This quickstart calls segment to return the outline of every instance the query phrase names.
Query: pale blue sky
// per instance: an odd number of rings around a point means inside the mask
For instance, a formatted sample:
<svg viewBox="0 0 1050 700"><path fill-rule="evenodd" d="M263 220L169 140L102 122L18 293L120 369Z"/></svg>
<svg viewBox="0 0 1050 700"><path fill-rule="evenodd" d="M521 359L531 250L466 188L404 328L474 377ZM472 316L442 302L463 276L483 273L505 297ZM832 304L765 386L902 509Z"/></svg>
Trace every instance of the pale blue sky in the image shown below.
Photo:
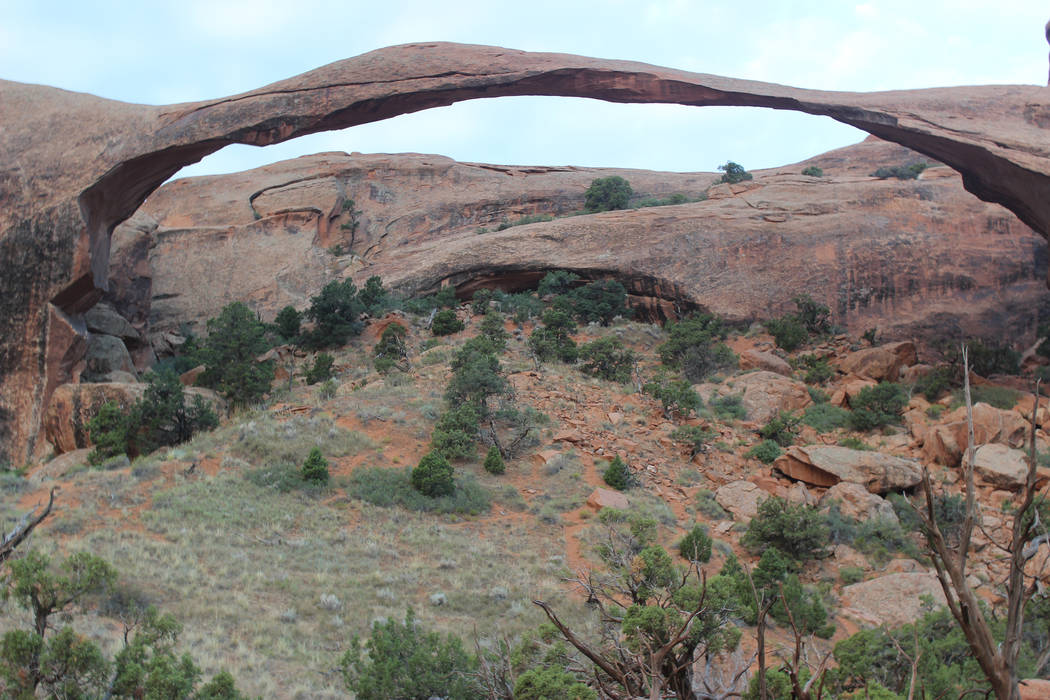
<svg viewBox="0 0 1050 700"><path fill-rule="evenodd" d="M1042 0L871 0L867 2L763 0L745 2L668 0L583 2L536 0L512 3L476 0L363 2L319 0L219 0L50 2L46 0L0 0L0 78L58 86L126 101L157 104L205 99L241 92L338 60L388 45L418 41L444 40L641 61L689 70L822 89L862 91L989 83L1046 84L1048 47L1042 34L1050 9ZM519 164L614 166L686 171L711 169L731 158L752 169L787 164L861 139L863 134L827 119L770 110L614 104L562 98L505 98L467 102L334 133L314 135L269 148L229 147L179 175L234 171L321 150L441 153L461 160Z"/></svg>

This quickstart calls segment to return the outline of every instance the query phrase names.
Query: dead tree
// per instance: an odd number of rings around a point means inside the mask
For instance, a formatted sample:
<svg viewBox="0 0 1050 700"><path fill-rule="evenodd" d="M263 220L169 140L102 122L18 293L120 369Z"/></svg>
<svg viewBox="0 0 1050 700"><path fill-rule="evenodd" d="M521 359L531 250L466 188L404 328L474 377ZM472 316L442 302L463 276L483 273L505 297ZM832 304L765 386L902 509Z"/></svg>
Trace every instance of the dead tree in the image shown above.
<svg viewBox="0 0 1050 700"><path fill-rule="evenodd" d="M0 543L0 565L14 554L16 548L27 539L33 530L51 514L56 491L59 487L53 487L50 492L48 503L40 514L35 513L40 508L39 504L23 516L15 527L5 535Z"/></svg>
<svg viewBox="0 0 1050 700"><path fill-rule="evenodd" d="M968 440L964 462L965 484L965 513L958 545L953 548L948 542L936 519L934 495L928 470L924 466L922 474L922 489L926 500L925 507L917 509L930 556L950 611L964 633L973 654L997 698L1001 700L1019 700L1017 660L1020 649L1025 604L1036 591L1037 581L1025 575L1024 566L1036 553L1043 538L1033 540L1034 529L1038 522L1035 499L1037 494L1035 440L1036 416L1039 400L1037 383L1031 423L1032 432L1029 446L1028 467L1021 506L1014 515L1009 543L1005 548L1011 564L1005 586L1007 600L1006 631L1001 646L997 641L972 589L966 580L969 545L978 516L974 482L974 456L976 451L969 377L968 351L964 346L962 352Z"/></svg>

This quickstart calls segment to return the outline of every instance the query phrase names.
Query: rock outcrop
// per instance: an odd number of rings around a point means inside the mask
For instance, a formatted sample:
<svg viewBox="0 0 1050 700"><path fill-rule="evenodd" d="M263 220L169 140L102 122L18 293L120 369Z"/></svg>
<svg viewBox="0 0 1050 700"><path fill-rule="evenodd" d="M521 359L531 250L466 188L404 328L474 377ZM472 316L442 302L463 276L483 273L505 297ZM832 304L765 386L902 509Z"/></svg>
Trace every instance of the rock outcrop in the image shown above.
<svg viewBox="0 0 1050 700"><path fill-rule="evenodd" d="M8 331L0 345L0 457L20 462L33 454L42 414L56 386L79 377L86 346L83 314L100 299L108 283L110 237L115 226L132 215L150 192L183 167L231 143L265 145L324 130L342 128L468 99L514 95L563 95L629 102L764 106L827 116L915 149L962 172L965 187L987 201L1001 203L1042 234L1050 233L1050 155L1044 146L1050 122L1050 95L1040 86L996 86L918 90L864 94L823 92L693 73L628 62L593 59L562 54L533 54L494 47L430 43L388 48L343 61L243 94L204 102L164 106L133 105L36 85L0 81L0 258L6 270L0 281L0 315Z"/></svg>
<svg viewBox="0 0 1050 700"><path fill-rule="evenodd" d="M921 481L921 469L918 461L872 451L858 450L836 446L792 446L774 462L774 466L785 475L815 486L830 487L844 481L864 486L869 492L878 494L906 489L916 486Z"/></svg>

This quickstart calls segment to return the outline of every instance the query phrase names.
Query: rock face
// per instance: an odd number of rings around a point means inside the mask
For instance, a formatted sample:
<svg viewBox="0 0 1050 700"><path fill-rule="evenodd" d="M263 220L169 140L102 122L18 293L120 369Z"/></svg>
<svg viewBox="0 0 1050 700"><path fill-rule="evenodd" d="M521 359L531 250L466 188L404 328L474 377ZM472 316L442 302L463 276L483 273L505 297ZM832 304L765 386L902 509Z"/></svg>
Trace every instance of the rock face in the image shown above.
<svg viewBox="0 0 1050 700"><path fill-rule="evenodd" d="M933 573L895 573L847 586L842 591L842 614L852 617L867 626L875 627L881 625L893 628L917 620L922 614L922 596L932 596L936 605L945 605L944 593Z"/></svg>
<svg viewBox="0 0 1050 700"><path fill-rule="evenodd" d="M0 346L0 456L19 462L33 454L43 411L57 385L79 378L85 347L84 313L100 299L107 287L111 235L115 226L132 215L149 193L181 168L231 143L265 145L324 130L342 128L468 99L528 94L589 97L621 102L667 102L698 106L736 104L786 109L827 116L912 148L963 173L964 187L986 200L1001 203L1042 234L1050 232L1050 156L1043 147L1050 124L1050 94L1037 86L998 86L935 89L864 94L822 92L686 72L635 63L556 54L533 54L493 47L430 43L387 48L343 61L243 94L204 102L164 106L133 105L36 85L0 81L0 258L6 269L0 281L0 316L8 330Z"/></svg>
<svg viewBox="0 0 1050 700"><path fill-rule="evenodd" d="M851 482L843 481L828 489L821 501L822 505L828 506L832 503L837 503L840 511L843 515L859 520L886 520L898 523L898 517L892 505L881 497L868 491L864 486Z"/></svg>
<svg viewBox="0 0 1050 700"><path fill-rule="evenodd" d="M1024 447L1027 425L1024 418L1015 411L999 409L982 402L973 405L972 411L974 424L975 444L997 443L1014 448ZM961 407L944 418L944 422L925 431L922 454L923 461L933 461L946 466L958 466L967 445L967 429L965 407Z"/></svg>
<svg viewBox="0 0 1050 700"><path fill-rule="evenodd" d="M917 355L914 343L910 341L901 341L850 353L839 362L839 369L846 373L851 373L878 381L885 381L894 382L898 380L901 370L916 363Z"/></svg>
<svg viewBox="0 0 1050 700"><path fill-rule="evenodd" d="M881 494L893 490L908 489L918 484L922 476L918 461L870 451L865 451L836 446L790 446L785 453L774 462L774 466L786 475L815 486L830 487L844 481L864 486L869 492Z"/></svg>
<svg viewBox="0 0 1050 700"><path fill-rule="evenodd" d="M1024 485L1028 471L1027 458L1024 452L996 443L982 445L975 450L974 459L974 470L981 480L997 488L1012 490L1020 489Z"/></svg>

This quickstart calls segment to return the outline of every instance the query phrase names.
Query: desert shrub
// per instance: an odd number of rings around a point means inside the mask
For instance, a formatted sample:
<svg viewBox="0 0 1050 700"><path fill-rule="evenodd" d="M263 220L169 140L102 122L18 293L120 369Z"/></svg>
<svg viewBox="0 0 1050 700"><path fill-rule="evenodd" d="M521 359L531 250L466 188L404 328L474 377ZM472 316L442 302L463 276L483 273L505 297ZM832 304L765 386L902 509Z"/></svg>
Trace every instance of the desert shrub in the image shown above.
<svg viewBox="0 0 1050 700"><path fill-rule="evenodd" d="M765 322L766 329L774 338L776 345L788 352L792 352L808 340L808 335L805 325L796 317L792 315L787 315L776 319L772 319Z"/></svg>
<svg viewBox="0 0 1050 700"><path fill-rule="evenodd" d="M315 358L312 367L308 368L305 376L307 384L310 385L325 381L333 377L332 370L334 363L334 357L328 353L320 353Z"/></svg>
<svg viewBox="0 0 1050 700"><path fill-rule="evenodd" d="M1000 409L1009 410L1013 408L1021 397L1021 393L1011 388L994 385L971 385L971 399L974 404L981 402L986 403ZM953 391L952 402L953 407L964 405L964 389L960 388Z"/></svg>
<svg viewBox="0 0 1050 700"><path fill-rule="evenodd" d="M772 463L784 452L778 443L772 440L767 439L756 445L747 452L747 456L758 460L766 464Z"/></svg>
<svg viewBox="0 0 1050 700"><path fill-rule="evenodd" d="M568 363L576 362L579 353L577 345L570 335L576 331L576 325L569 313L560 309L549 309L543 312L542 318L544 326L535 330L530 336L528 343L530 349L540 361L547 362L555 359Z"/></svg>
<svg viewBox="0 0 1050 700"><path fill-rule="evenodd" d="M451 365L453 374L446 388L445 398L452 405L463 403L472 403L481 418L488 414L487 398L506 392L507 383L501 372L500 364L490 340L484 336L476 336L465 343L453 358Z"/></svg>
<svg viewBox="0 0 1050 700"><path fill-rule="evenodd" d="M447 460L470 459L476 455L476 443L480 418L477 407L469 402L457 404L447 409L439 418L432 433L431 449L439 453Z"/></svg>
<svg viewBox="0 0 1050 700"><path fill-rule="evenodd" d="M628 181L618 175L594 179L585 194L585 207L587 211L593 213L612 210L626 209L633 191Z"/></svg>
<svg viewBox="0 0 1050 700"><path fill-rule="evenodd" d="M718 169L723 172L719 182L733 184L754 179L753 175L747 171L739 164L728 160L725 164L718 166Z"/></svg>
<svg viewBox="0 0 1050 700"><path fill-rule="evenodd" d="M969 363L972 371L982 376L990 376L996 374L1016 375L1020 368L1020 354L1009 345L993 343L985 343L975 339L968 344Z"/></svg>
<svg viewBox="0 0 1050 700"><path fill-rule="evenodd" d="M606 327L616 316L629 317L632 311L626 306L627 295L625 287L617 280L599 280L574 289L566 295L569 307L578 320L582 323L598 323Z"/></svg>
<svg viewBox="0 0 1050 700"><path fill-rule="evenodd" d="M726 337L726 329L722 320L716 316L709 314L695 314L677 322L669 322L665 328L669 336L667 341L658 347L658 352L664 365L674 369L681 369L689 381L696 382L702 381L712 374L727 369L737 367L737 357L725 344L719 341Z"/></svg>
<svg viewBox="0 0 1050 700"><path fill-rule="evenodd" d="M884 426L898 421L899 417L908 401L907 393L903 386L889 382L881 382L876 386L863 388L851 401L852 414L850 418L852 427L859 431L865 431Z"/></svg>
<svg viewBox="0 0 1050 700"><path fill-rule="evenodd" d="M385 289L379 276L371 276L366 281L364 285L358 294L358 298L364 309L369 315L374 316L383 311L389 302L389 292Z"/></svg>
<svg viewBox="0 0 1050 700"><path fill-rule="evenodd" d="M792 573L784 576L782 594L770 610L771 616L784 626L788 624L792 618L801 634L811 634L828 640L834 634L835 624L827 622L827 612L818 593L812 589L802 585L797 575ZM790 608L791 618L788 614Z"/></svg>
<svg viewBox="0 0 1050 700"><path fill-rule="evenodd" d="M305 315L316 324L314 329L302 335L302 343L306 348L315 349L342 346L354 335L360 333L362 326L358 318L364 310L364 305L358 297L357 289L352 280L347 279L342 281L333 281L324 286L319 294L312 297Z"/></svg>
<svg viewBox="0 0 1050 700"><path fill-rule="evenodd" d="M680 193L675 193L665 198L658 198L652 197L641 200L636 203L633 208L637 209L681 204L693 201L704 201L708 198L706 192L700 194L696 199L692 200L684 194Z"/></svg>
<svg viewBox="0 0 1050 700"><path fill-rule="evenodd" d="M414 698L423 699L433 697L464 698L482 697L476 677L477 659L465 651L459 638L451 635L444 636L424 630L416 622L413 611L409 607L403 623L393 620L373 623L370 638L364 643L356 636L351 639L350 646L340 663L346 687L361 700L386 700L390 698Z"/></svg>
<svg viewBox="0 0 1050 700"><path fill-rule="evenodd" d="M837 443L839 446L861 451L873 451L872 447L859 438L851 435L840 438Z"/></svg>
<svg viewBox="0 0 1050 700"><path fill-rule="evenodd" d="M797 318L805 327L808 332L814 334L827 334L830 330L830 310L827 306L817 303L809 294L802 294L793 298L797 311Z"/></svg>
<svg viewBox="0 0 1050 700"><path fill-rule="evenodd" d="M951 385L951 374L947 367L938 367L917 379L913 386L913 391L918 394L922 394L929 401L935 401L943 396L949 389Z"/></svg>
<svg viewBox="0 0 1050 700"><path fill-rule="evenodd" d="M517 226L540 222L545 222L554 220L554 216L549 214L535 214L531 215L526 215L514 221L503 221L497 228L498 231L502 231L512 227Z"/></svg>
<svg viewBox="0 0 1050 700"><path fill-rule="evenodd" d="M813 507L801 504L794 504L782 498L774 496L767 499L759 505L757 514L751 521L746 532L741 539L741 544L757 554L773 546L796 561L805 561L822 556L828 539L828 528L823 514Z"/></svg>
<svg viewBox="0 0 1050 700"><path fill-rule="evenodd" d="M834 371L826 359L813 354L807 354L799 357L795 360L794 365L799 368L805 371L804 381L808 384L824 384L833 376Z"/></svg>
<svg viewBox="0 0 1050 700"><path fill-rule="evenodd" d="M635 360L634 354L630 349L626 349L620 339L611 336L597 339L580 347L579 356L582 363L580 368L584 373L604 379L621 383L629 383Z"/></svg>
<svg viewBox="0 0 1050 700"><path fill-rule="evenodd" d="M274 324L277 333L284 341L289 342L293 341L299 336L301 325L302 314L292 306L288 305L281 309L275 317Z"/></svg>
<svg viewBox="0 0 1050 700"><path fill-rule="evenodd" d="M603 473L603 480L609 486L617 490L622 491L626 490L636 484L636 479L626 463L617 455L608 465Z"/></svg>
<svg viewBox="0 0 1050 700"><path fill-rule="evenodd" d="M797 436L802 417L796 413L779 411L777 415L768 421L759 431L760 436L767 440L771 440L784 447L791 445Z"/></svg>
<svg viewBox="0 0 1050 700"><path fill-rule="evenodd" d="M373 348L374 365L378 371L385 373L396 367L407 358L408 350L405 340L407 329L399 323L390 323L384 329L379 340Z"/></svg>
<svg viewBox="0 0 1050 700"><path fill-rule="evenodd" d="M489 473L496 475L505 473L505 463L498 447L494 445L489 450L483 464L484 469Z"/></svg>
<svg viewBox="0 0 1050 700"><path fill-rule="evenodd" d="M536 295L525 292L512 294L496 291L494 295L494 299L500 311L506 315L512 317L514 321L520 324L541 315L545 308L544 304Z"/></svg>
<svg viewBox="0 0 1050 700"><path fill-rule="evenodd" d="M579 280L579 276L567 270L555 270L548 273L542 278L538 284L537 291L538 296L542 298L549 295L560 295L569 293L574 287L577 280Z"/></svg>
<svg viewBox="0 0 1050 700"><path fill-rule="evenodd" d="M695 497L695 502L697 511L709 519L718 520L726 519L730 516L721 506L717 501L715 495L712 491L705 489L699 489Z"/></svg>
<svg viewBox="0 0 1050 700"><path fill-rule="evenodd" d="M104 403L96 414L88 422L89 435L94 447L87 460L92 464L98 466L110 458L127 452L129 424L128 417L125 412L116 401L111 400Z"/></svg>
<svg viewBox="0 0 1050 700"><path fill-rule="evenodd" d="M871 175L881 179L894 178L902 180L911 179L917 179L920 174L928 167L928 163L924 162L919 162L908 165L888 166L880 167Z"/></svg>
<svg viewBox="0 0 1050 700"><path fill-rule="evenodd" d="M436 313L432 321L431 330L434 336L447 336L465 329L465 324L461 320L457 318L455 311L451 309L445 309Z"/></svg>
<svg viewBox="0 0 1050 700"><path fill-rule="evenodd" d="M240 302L235 302L223 308L219 316L207 321L208 336L202 343L199 354L206 368L199 378L201 384L219 391L234 405L244 406L258 400L269 390L274 376L274 366L272 361L256 362L257 357L269 349L265 326L247 306Z"/></svg>
<svg viewBox="0 0 1050 700"><path fill-rule="evenodd" d="M672 440L683 443L689 446L691 451L690 458L705 451L708 444L719 435L713 431L699 426L682 426L675 429L671 434Z"/></svg>
<svg viewBox="0 0 1050 700"><path fill-rule="evenodd" d="M716 416L725 420L743 420L746 416L746 409L743 405L742 395L736 394L721 396L715 396L709 399L708 405L714 412Z"/></svg>
<svg viewBox="0 0 1050 700"><path fill-rule="evenodd" d="M465 514L476 515L487 511L491 504L491 494L468 474L454 479L455 488L450 495L433 497L425 495L413 487L410 469L395 469L380 467L358 467L350 476L347 487L348 494L353 498L386 508L398 506L411 511L447 514Z"/></svg>
<svg viewBox="0 0 1050 700"><path fill-rule="evenodd" d="M808 166L802 170L801 174L806 176L819 177L823 177L824 174L822 168L815 166Z"/></svg>
<svg viewBox="0 0 1050 700"><path fill-rule="evenodd" d="M326 401L332 399L336 394L339 386L335 380L330 378L322 382L318 390L318 394L321 399Z"/></svg>
<svg viewBox="0 0 1050 700"><path fill-rule="evenodd" d="M738 357L725 343L715 342L710 344L694 346L685 351L680 362L682 373L690 382L703 382L713 375L724 371L736 369L738 365Z"/></svg>
<svg viewBox="0 0 1050 700"><path fill-rule="evenodd" d="M487 288L477 289L471 300L471 310L474 315L482 315L487 313L494 296L493 290Z"/></svg>
<svg viewBox="0 0 1050 700"><path fill-rule="evenodd" d="M549 666L541 668L530 668L521 673L516 679L513 692L514 700L552 700L556 698L567 700L597 700L597 692L562 668Z"/></svg>
<svg viewBox="0 0 1050 700"><path fill-rule="evenodd" d="M328 461L323 457L319 448L314 447L303 464L301 470L301 475L304 481L322 484L328 484L329 478Z"/></svg>
<svg viewBox="0 0 1050 700"><path fill-rule="evenodd" d="M510 336L504 327L504 316L498 312L490 311L483 318L479 327L480 333L489 339L497 352L502 352L505 350L507 341Z"/></svg>
<svg viewBox="0 0 1050 700"><path fill-rule="evenodd" d="M959 494L935 493L933 502L934 512L938 525L947 541L951 543L959 542L965 517L965 501L963 496ZM906 532L921 532L921 522L913 506L906 497L898 494L891 494L886 498L893 506L902 530ZM925 500L920 498L915 506L925 509Z"/></svg>
<svg viewBox="0 0 1050 700"><path fill-rule="evenodd" d="M813 428L819 433L828 433L841 428L845 428L850 422L850 411L828 403L818 403L808 407L802 417L802 422Z"/></svg>
<svg viewBox="0 0 1050 700"><path fill-rule="evenodd" d="M707 533L706 528L699 524L694 524L693 528L677 543L678 549L682 557L689 561L704 563L709 562L712 551L712 539Z"/></svg>
<svg viewBox="0 0 1050 700"><path fill-rule="evenodd" d="M404 310L415 315L425 315L436 309L449 308L455 308L458 304L454 286L449 285L439 289L438 293L417 298L408 299L404 300L403 305Z"/></svg>
<svg viewBox="0 0 1050 700"><path fill-rule="evenodd" d="M864 580L865 575L865 571L862 567L854 566L844 566L839 569L839 578L843 585L850 585Z"/></svg>
<svg viewBox="0 0 1050 700"><path fill-rule="evenodd" d="M643 391L661 402L665 416L670 418L675 415L686 416L691 412L698 410L702 404L701 400L688 381L680 380L671 380L664 377L658 377L657 379L644 385Z"/></svg>
<svg viewBox="0 0 1050 700"><path fill-rule="evenodd" d="M319 416L312 417L296 416L289 420L279 421L269 416L255 418L240 425L238 437L231 442L231 452L236 456L258 465L257 484L268 486L266 472L278 468L289 471L297 477L303 454L308 454L313 447L319 447L327 457L345 457L375 446L366 435L340 427L331 418Z"/></svg>
<svg viewBox="0 0 1050 700"><path fill-rule="evenodd" d="M431 497L451 495L455 488L452 466L442 454L436 451L431 451L424 456L412 471L411 480L413 487L422 494Z"/></svg>

